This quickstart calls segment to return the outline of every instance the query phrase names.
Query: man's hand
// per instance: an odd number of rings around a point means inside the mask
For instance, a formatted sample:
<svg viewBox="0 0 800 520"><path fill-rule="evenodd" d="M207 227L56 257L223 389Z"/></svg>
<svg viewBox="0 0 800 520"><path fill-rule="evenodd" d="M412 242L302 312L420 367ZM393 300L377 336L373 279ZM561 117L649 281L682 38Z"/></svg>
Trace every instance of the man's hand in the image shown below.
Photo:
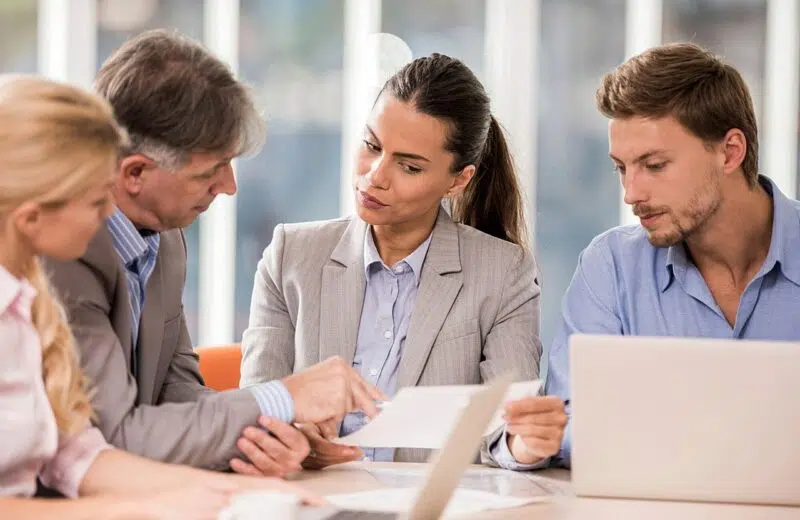
<svg viewBox="0 0 800 520"><path fill-rule="evenodd" d="M299 424L298 427L307 437L311 447L311 452L308 458L303 462L302 466L307 469L321 469L328 466L358 460L365 455L359 448L337 444L329 441L329 439L334 438L336 434L331 435L322 431L317 424Z"/></svg>
<svg viewBox="0 0 800 520"><path fill-rule="evenodd" d="M515 459L521 464L535 464L547 458L557 454L560 448L567 420L564 403L561 399L555 396L535 396L508 403L505 408L506 430L508 434L508 446Z"/></svg>
<svg viewBox="0 0 800 520"><path fill-rule="evenodd" d="M378 414L375 400L389 400L382 392L362 379L356 371L340 357L332 357L327 360L300 372L288 376L282 380L294 400L295 410L295 423L321 423L341 420L346 414L360 410L372 418Z"/></svg>
<svg viewBox="0 0 800 520"><path fill-rule="evenodd" d="M231 460L231 468L238 473L257 476L271 476L284 477L289 474L300 470L302 461L307 457L310 451L309 443L305 435L292 426L273 418L265 417L259 417L260 428L252 427L246 427L236 445L248 459L249 463L237 458Z"/></svg>

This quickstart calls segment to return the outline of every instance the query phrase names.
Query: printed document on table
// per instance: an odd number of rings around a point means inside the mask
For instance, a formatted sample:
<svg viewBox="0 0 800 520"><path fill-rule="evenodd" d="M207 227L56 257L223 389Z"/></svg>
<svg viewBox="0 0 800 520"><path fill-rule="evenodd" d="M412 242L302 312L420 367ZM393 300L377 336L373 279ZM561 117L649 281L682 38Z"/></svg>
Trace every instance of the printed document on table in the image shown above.
<svg viewBox="0 0 800 520"><path fill-rule="evenodd" d="M325 497L332 505L347 510L396 513L407 512L416 499L419 489L415 488L389 488L355 493L329 495ZM548 496L538 496L526 498L509 497L481 491L462 489L456 489L441 518L451 518L462 515L488 510L514 508L536 502L547 500Z"/></svg>

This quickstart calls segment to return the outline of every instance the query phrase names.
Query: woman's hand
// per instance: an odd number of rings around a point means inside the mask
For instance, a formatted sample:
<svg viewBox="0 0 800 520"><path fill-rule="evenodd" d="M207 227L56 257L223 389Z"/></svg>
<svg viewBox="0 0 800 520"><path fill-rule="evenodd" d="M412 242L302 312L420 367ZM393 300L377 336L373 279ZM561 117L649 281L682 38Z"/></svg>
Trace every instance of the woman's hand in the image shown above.
<svg viewBox="0 0 800 520"><path fill-rule="evenodd" d="M523 464L535 464L547 458L557 454L560 448L567 420L564 402L556 396L535 396L508 403L505 410L506 430L508 434L509 449L516 460Z"/></svg>

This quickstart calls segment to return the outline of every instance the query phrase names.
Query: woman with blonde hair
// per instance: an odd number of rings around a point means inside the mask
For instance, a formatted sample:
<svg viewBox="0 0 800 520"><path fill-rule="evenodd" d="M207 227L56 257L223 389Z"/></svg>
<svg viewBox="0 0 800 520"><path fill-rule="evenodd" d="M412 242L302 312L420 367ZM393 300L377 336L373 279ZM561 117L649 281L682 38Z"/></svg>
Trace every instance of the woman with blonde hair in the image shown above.
<svg viewBox="0 0 800 520"><path fill-rule="evenodd" d="M233 493L240 490L277 489L298 494L310 503L318 500L298 488L278 480L222 474L154 462L111 448L90 424L92 413L86 382L81 374L74 343L61 306L53 295L37 256L44 255L64 260L80 257L98 228L111 211L110 188L119 150L126 140L105 100L79 89L36 77L0 75L0 446L0 511L2 518L91 518L214 519ZM75 500L31 500L38 481Z"/></svg>

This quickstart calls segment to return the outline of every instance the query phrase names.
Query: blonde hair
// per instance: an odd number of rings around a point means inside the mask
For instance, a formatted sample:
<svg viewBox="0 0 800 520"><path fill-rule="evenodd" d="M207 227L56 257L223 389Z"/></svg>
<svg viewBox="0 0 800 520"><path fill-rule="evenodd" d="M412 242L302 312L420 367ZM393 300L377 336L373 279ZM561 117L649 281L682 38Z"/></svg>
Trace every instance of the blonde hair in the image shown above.
<svg viewBox="0 0 800 520"><path fill-rule="evenodd" d="M115 121L110 106L100 97L71 86L32 76L0 75L0 219L6 219L14 209L26 202L34 202L46 209L61 207L87 190L109 180L109 166L118 158L119 150L126 142L125 134ZM65 312L53 292L38 259L34 257L24 275L38 292L32 306L32 321L40 337L42 352L42 374L49 401L59 430L65 433L73 433L86 425L92 413L84 377L81 372L74 340L68 325Z"/></svg>

